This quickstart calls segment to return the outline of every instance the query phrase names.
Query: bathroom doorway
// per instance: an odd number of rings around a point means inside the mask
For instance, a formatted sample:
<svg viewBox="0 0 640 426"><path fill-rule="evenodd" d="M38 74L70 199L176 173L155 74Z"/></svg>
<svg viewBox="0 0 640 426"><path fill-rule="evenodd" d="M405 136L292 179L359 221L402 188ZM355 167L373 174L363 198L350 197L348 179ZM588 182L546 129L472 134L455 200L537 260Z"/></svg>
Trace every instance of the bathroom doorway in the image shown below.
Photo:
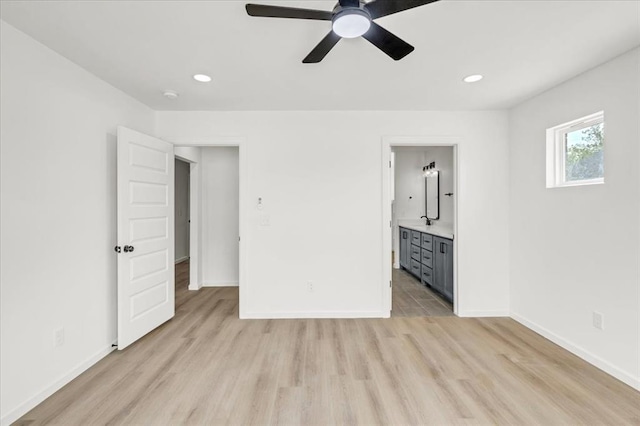
<svg viewBox="0 0 640 426"><path fill-rule="evenodd" d="M389 289L386 293L386 301L391 317L405 317L452 316L456 314L457 284L457 175L457 142L448 140L435 140L431 138L402 138L398 140L383 140L383 159L384 163L383 182L383 216L385 227L383 234L383 273Z"/></svg>

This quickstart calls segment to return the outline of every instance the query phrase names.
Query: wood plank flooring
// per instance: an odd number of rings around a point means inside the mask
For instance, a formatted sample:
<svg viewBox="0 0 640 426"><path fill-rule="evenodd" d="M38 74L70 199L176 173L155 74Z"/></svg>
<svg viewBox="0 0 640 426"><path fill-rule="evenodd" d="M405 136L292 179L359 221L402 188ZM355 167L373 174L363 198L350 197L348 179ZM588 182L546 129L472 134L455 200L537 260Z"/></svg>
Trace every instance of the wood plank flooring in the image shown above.
<svg viewBox="0 0 640 426"><path fill-rule="evenodd" d="M455 317L430 317L340 320L238 320L238 288L206 288L194 293L186 290L186 263L177 267L176 317L122 352L114 352L20 419L16 424L101 425L419 425L640 425L640 394L512 320L503 318L463 319Z"/></svg>
<svg viewBox="0 0 640 426"><path fill-rule="evenodd" d="M430 289L404 270L394 269L392 277L392 317L416 317L439 316L454 316L453 311L453 306L438 294Z"/></svg>

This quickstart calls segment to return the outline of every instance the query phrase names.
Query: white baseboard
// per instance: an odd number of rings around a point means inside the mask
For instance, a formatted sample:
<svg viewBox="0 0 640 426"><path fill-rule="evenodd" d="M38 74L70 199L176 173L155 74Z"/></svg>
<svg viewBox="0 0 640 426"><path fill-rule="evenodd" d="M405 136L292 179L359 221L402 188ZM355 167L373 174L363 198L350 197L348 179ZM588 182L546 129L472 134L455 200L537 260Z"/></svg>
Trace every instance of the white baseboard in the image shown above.
<svg viewBox="0 0 640 426"><path fill-rule="evenodd" d="M14 422L74 379L91 367L114 350L117 348L110 346L99 351L62 376L20 405L9 412L0 419L0 425L7 426Z"/></svg>
<svg viewBox="0 0 640 426"><path fill-rule="evenodd" d="M175 264L178 264L190 259L190 257L189 256L185 256L175 260Z"/></svg>
<svg viewBox="0 0 640 426"><path fill-rule="evenodd" d="M549 330L515 313L511 313L511 318L528 328L591 364L617 379L634 388L640 391L640 377L634 377L630 374L624 371L586 350L561 337Z"/></svg>
<svg viewBox="0 0 640 426"><path fill-rule="evenodd" d="M201 287L235 287L239 286L239 282L237 281L204 281Z"/></svg>
<svg viewBox="0 0 640 426"><path fill-rule="evenodd" d="M509 317L509 310L468 310L466 311L460 311L456 314L460 317L466 318L481 317Z"/></svg>
<svg viewBox="0 0 640 426"><path fill-rule="evenodd" d="M254 312L244 313L241 317L241 319L343 319L366 318L388 318L389 313L380 311L343 311L339 312L321 311L316 312Z"/></svg>
<svg viewBox="0 0 640 426"><path fill-rule="evenodd" d="M202 286L197 284L193 285L194 284L189 284L188 289L191 291L197 291L201 289L202 287Z"/></svg>

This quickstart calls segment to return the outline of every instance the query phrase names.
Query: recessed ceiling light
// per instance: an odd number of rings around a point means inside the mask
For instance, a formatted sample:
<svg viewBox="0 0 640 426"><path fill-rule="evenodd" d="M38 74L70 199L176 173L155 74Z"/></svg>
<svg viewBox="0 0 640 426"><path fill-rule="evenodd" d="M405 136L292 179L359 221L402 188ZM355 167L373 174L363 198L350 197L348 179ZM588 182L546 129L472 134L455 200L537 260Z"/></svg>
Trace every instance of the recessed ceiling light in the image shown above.
<svg viewBox="0 0 640 426"><path fill-rule="evenodd" d="M213 79L209 76L204 74L195 74L193 77L196 81L206 83L211 81Z"/></svg>
<svg viewBox="0 0 640 426"><path fill-rule="evenodd" d="M171 100L174 100L178 98L179 96L179 95L176 91L170 90L165 90L162 95Z"/></svg>
<svg viewBox="0 0 640 426"><path fill-rule="evenodd" d="M470 75L464 78L463 81L467 83L472 83L477 82L483 79L483 76L478 74L474 74L476 75Z"/></svg>

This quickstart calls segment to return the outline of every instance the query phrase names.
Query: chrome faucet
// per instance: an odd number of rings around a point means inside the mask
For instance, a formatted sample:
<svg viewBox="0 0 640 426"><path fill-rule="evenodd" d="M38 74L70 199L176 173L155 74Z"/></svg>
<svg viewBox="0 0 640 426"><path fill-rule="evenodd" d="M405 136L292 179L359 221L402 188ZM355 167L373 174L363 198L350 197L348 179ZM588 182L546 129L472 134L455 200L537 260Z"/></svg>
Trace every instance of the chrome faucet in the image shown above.
<svg viewBox="0 0 640 426"><path fill-rule="evenodd" d="M426 216L421 216L421 218L426 218L426 224L427 226L431 226L432 225L432 221L425 215Z"/></svg>

